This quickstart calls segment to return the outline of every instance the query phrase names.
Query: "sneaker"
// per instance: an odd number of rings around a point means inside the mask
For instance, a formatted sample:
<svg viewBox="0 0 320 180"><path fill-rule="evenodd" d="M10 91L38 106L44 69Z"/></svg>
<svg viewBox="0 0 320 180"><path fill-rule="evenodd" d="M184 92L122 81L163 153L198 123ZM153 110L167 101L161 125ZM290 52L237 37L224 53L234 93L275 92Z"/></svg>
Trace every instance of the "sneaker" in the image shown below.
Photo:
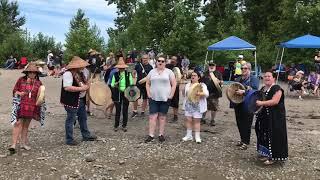
<svg viewBox="0 0 320 180"><path fill-rule="evenodd" d="M163 135L160 135L159 138L159 142L161 143L165 141L165 139Z"/></svg>
<svg viewBox="0 0 320 180"><path fill-rule="evenodd" d="M127 132L127 128L126 127L122 127L123 132Z"/></svg>
<svg viewBox="0 0 320 180"><path fill-rule="evenodd" d="M195 139L196 143L200 144L201 142L201 138L197 138Z"/></svg>
<svg viewBox="0 0 320 180"><path fill-rule="evenodd" d="M193 137L191 136L186 136L181 139L186 142L187 141L192 141L193 139Z"/></svg>
<svg viewBox="0 0 320 180"><path fill-rule="evenodd" d="M90 136L82 139L84 140L82 141L95 141L97 138L97 136L93 135Z"/></svg>
<svg viewBox="0 0 320 180"><path fill-rule="evenodd" d="M137 117L138 113L134 111L133 112L133 113L131 117L132 118L133 118Z"/></svg>
<svg viewBox="0 0 320 180"><path fill-rule="evenodd" d="M145 143L153 142L154 141L154 137L151 137L149 134L145 140Z"/></svg>
<svg viewBox="0 0 320 180"><path fill-rule="evenodd" d="M141 112L141 116L144 116L145 114L145 112Z"/></svg>
<svg viewBox="0 0 320 180"><path fill-rule="evenodd" d="M299 100L303 100L303 99L300 95L298 98Z"/></svg>
<svg viewBox="0 0 320 180"><path fill-rule="evenodd" d="M305 91L303 91L304 96L305 95L309 95L309 93Z"/></svg>
<svg viewBox="0 0 320 180"><path fill-rule="evenodd" d="M114 127L113 131L114 130L116 133L118 131L118 127Z"/></svg>

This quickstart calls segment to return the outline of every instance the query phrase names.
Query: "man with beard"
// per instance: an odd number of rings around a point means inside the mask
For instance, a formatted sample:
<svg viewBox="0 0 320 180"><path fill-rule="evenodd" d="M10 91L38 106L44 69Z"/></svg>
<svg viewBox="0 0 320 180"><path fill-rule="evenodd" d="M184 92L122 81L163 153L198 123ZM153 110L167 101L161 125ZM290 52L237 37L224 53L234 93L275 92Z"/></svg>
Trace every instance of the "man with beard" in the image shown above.
<svg viewBox="0 0 320 180"><path fill-rule="evenodd" d="M217 112L219 108L219 98L222 97L221 85L223 84L222 74L218 71L216 71L216 64L212 61L210 61L209 64L208 71L205 72L203 78L203 83L205 83L207 87L209 92L209 96L207 99L207 112L211 111L210 116L211 114L210 121L210 126L215 126L215 117ZM206 113L204 113L201 123L204 124L206 123L205 119Z"/></svg>

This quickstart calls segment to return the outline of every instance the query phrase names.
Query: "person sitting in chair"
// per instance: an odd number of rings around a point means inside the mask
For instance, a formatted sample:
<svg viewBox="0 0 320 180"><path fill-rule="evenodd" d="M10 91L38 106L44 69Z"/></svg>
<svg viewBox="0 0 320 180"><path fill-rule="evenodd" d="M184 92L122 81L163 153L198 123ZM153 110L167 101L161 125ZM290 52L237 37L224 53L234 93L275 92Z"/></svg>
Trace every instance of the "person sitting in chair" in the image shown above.
<svg viewBox="0 0 320 180"><path fill-rule="evenodd" d="M307 86L308 82L305 80L304 76L304 72L302 71L298 71L294 77L291 83L293 91L294 90L298 90L300 92L299 99L302 100L302 95L304 95L308 94L305 90Z"/></svg>
<svg viewBox="0 0 320 180"><path fill-rule="evenodd" d="M318 74L313 71L311 71L308 77L308 88L312 89L314 91L312 92L315 96L316 93L318 98L319 96L318 88L319 86L319 74Z"/></svg>

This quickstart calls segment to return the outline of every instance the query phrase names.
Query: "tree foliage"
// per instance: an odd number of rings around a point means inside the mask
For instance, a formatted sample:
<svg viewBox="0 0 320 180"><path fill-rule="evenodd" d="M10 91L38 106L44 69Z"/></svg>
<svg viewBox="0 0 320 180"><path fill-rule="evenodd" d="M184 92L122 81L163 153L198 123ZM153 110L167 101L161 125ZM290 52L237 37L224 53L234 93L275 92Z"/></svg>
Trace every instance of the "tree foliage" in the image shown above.
<svg viewBox="0 0 320 180"><path fill-rule="evenodd" d="M79 9L76 14L70 22L70 27L69 31L66 35L66 41L65 48L66 46L65 56L65 60L67 61L71 60L72 57L76 55L82 58L86 58L89 47L98 51L102 51L104 48L104 40L102 36L100 35L100 31L96 25L90 26L89 20L90 19L85 17L85 12L80 9Z"/></svg>

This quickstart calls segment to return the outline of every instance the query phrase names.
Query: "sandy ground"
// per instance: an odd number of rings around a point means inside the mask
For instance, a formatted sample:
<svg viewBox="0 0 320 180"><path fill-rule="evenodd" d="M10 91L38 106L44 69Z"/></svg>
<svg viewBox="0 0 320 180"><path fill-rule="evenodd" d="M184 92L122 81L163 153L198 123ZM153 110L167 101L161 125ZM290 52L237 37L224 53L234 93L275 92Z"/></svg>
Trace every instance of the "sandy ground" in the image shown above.
<svg viewBox="0 0 320 180"><path fill-rule="evenodd" d="M113 119L108 121L101 107L93 107L94 116L90 116L88 121L89 127L100 139L95 142L82 142L79 146L71 147L64 145L64 123L66 114L59 102L61 83L61 79L50 77L40 79L46 85L46 100L48 108L45 128L40 128L37 122L33 122L30 129L30 144L32 148L30 151L19 150L17 154L8 157L7 149L11 141L11 131L12 127L9 122L9 116L11 109L11 103L12 89L18 77L22 75L19 71L10 71L0 70L0 123L0 179L320 179L320 100L310 96L299 102L296 97L286 97L287 118L289 147L289 160L285 163L266 167L261 163L257 161L255 151L256 141L254 128L252 132L252 143L247 151L237 150L235 144L239 137L233 110L228 108L228 100L224 96L220 101L221 109L217 116L217 126L211 127L203 125L201 134L203 141L202 145L191 142L184 143L180 140L185 134L183 113L181 110L178 123L168 123L166 131L166 142L161 144L156 141L150 144L142 143L147 132L147 116L128 120L128 132L113 132ZM81 141L79 129L75 127L75 136L77 140ZM171 110L168 119L172 119ZM288 87L284 83L283 88Z"/></svg>

